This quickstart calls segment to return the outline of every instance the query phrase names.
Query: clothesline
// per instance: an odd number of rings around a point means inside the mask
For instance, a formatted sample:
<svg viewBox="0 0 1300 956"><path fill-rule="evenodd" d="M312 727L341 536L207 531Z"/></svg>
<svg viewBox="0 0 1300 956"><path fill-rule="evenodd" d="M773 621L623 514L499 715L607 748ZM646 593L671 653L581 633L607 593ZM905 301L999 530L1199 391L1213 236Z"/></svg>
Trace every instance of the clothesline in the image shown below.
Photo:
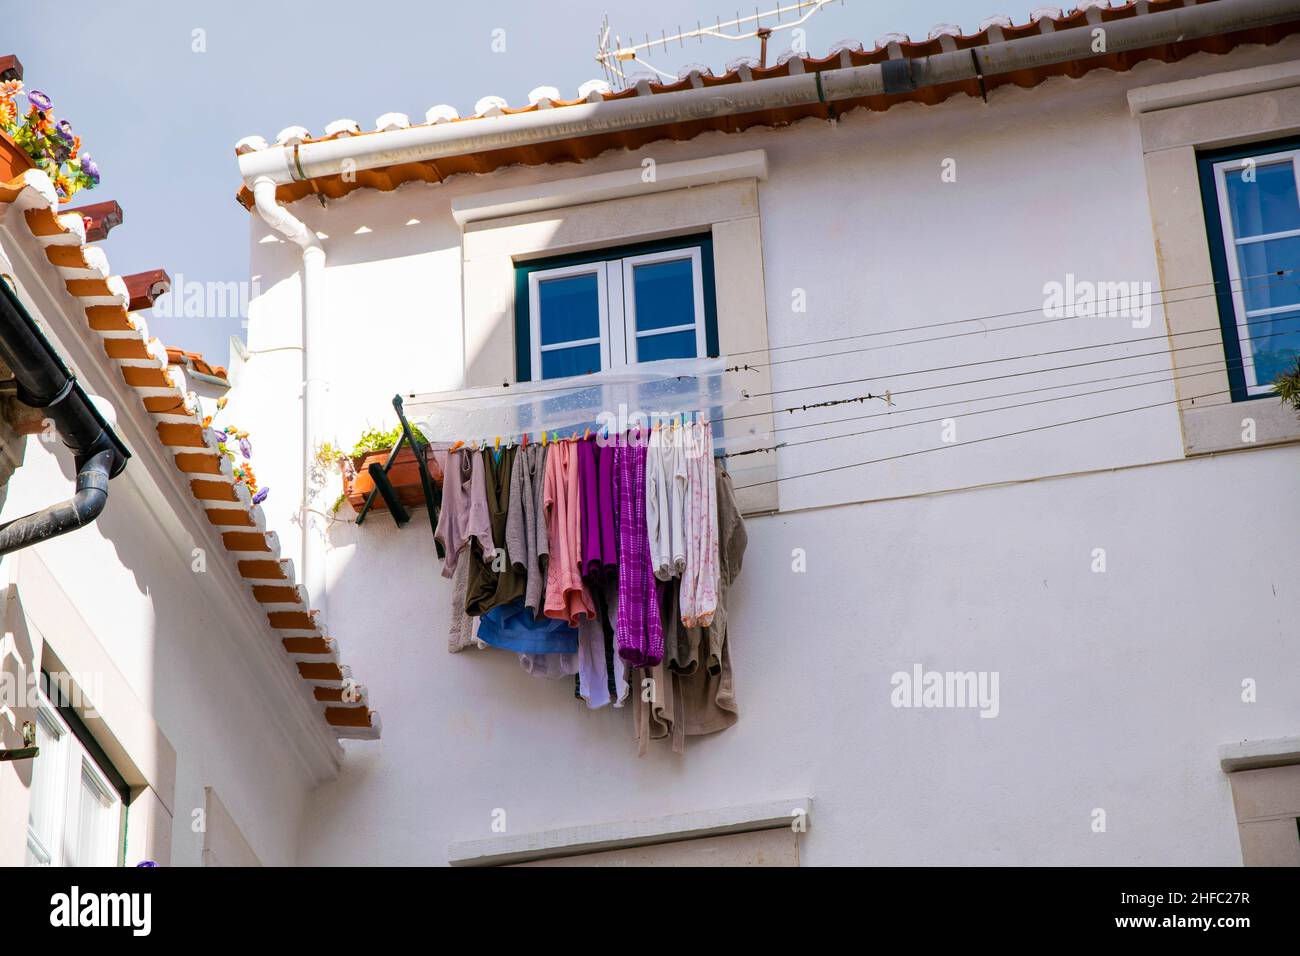
<svg viewBox="0 0 1300 956"><path fill-rule="evenodd" d="M714 457L712 422L698 410L692 419L593 434L590 430L506 445L442 447L435 450L443 476L443 497L434 537L446 549L442 575L452 580L452 616L449 649L455 652L477 647L515 653L527 675L554 679L572 677L575 697L592 710L631 704L641 754L651 738L672 737L673 750L682 751L686 736L723 730L737 719L726 608L729 585L739 571L746 537L729 476Z"/></svg>

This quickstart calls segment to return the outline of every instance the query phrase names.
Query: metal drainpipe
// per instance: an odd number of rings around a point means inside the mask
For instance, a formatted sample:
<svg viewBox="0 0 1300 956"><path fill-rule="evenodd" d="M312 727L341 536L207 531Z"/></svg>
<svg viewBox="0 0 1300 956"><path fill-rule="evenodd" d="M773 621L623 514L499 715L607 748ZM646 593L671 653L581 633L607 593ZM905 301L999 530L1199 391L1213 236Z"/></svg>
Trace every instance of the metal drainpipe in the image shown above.
<svg viewBox="0 0 1300 956"><path fill-rule="evenodd" d="M302 404L302 509L301 514L302 544L300 554L303 580L314 609L324 612L327 600L324 550L313 541L319 519L310 508L310 476L314 463L314 442L318 433L326 396L316 332L321 312L325 251L316 233L278 204L275 194L276 186L270 177L259 177L252 185L257 212L273 230L302 248L302 311L301 340L303 383Z"/></svg>
<svg viewBox="0 0 1300 956"><path fill-rule="evenodd" d="M74 495L67 500L0 525L0 556L83 527L96 519L107 504L109 480L122 472L131 454L58 355L6 281L0 280L0 358L13 370L18 400L45 413L55 424L63 440L75 455L76 474Z"/></svg>

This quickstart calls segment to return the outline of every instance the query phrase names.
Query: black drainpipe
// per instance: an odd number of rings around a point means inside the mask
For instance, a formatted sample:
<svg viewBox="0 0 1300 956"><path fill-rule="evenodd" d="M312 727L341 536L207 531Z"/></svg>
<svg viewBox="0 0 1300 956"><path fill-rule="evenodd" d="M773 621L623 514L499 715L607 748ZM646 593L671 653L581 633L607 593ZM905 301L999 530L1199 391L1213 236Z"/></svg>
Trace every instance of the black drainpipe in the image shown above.
<svg viewBox="0 0 1300 956"><path fill-rule="evenodd" d="M13 370L17 401L40 410L54 422L66 446L74 452L77 472L73 498L0 525L0 556L77 529L96 520L108 501L108 481L122 472L131 454L100 413L15 294L6 278L0 280L0 358Z"/></svg>

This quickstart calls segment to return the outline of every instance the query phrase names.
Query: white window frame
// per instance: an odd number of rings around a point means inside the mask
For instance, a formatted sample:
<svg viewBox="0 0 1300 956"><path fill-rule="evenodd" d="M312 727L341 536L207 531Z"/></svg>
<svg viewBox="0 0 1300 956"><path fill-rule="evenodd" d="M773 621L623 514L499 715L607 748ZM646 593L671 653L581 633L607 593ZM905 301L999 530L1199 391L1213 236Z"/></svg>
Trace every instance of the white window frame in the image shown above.
<svg viewBox="0 0 1300 956"><path fill-rule="evenodd" d="M544 352L586 345L601 344L601 370L636 364L637 339L695 328L697 357L707 356L707 327L703 286L703 267L701 246L687 246L679 248L539 270L529 273L530 376L532 381L542 381L542 356ZM689 260L692 264L694 322L641 332L636 329L634 275L635 268L640 265L675 260ZM597 275L600 337L567 341L543 346L541 342L540 285L542 281L587 274Z"/></svg>
<svg viewBox="0 0 1300 956"><path fill-rule="evenodd" d="M541 359L544 352L595 344L600 344L602 368L611 367L609 300L606 263L598 261L536 271L529 275L529 301L531 360L530 369L534 380L541 379ZM545 346L541 344L540 288L542 281L589 274L596 274L598 287L599 337L564 341Z"/></svg>
<svg viewBox="0 0 1300 956"><path fill-rule="evenodd" d="M636 364L632 357L637 355L637 339L693 329L696 334L697 357L707 356L705 311L704 307L701 247L684 247L683 249L669 250L626 257L620 261L622 266L625 356L624 364ZM637 330L635 298L635 268L641 265L687 259L692 263L694 322L645 331Z"/></svg>
<svg viewBox="0 0 1300 956"><path fill-rule="evenodd" d="M1235 158L1213 163L1223 243L1234 310L1238 343L1247 396L1272 394L1271 383L1258 384L1250 342L1251 319L1290 312L1300 313L1300 302L1291 305L1252 310L1247 310L1237 253L1240 247L1268 240L1290 238L1300 236L1300 228L1239 239L1234 234L1228 195L1227 176L1233 172L1240 173L1244 168L1245 159ZM1255 169L1289 160L1297 185L1297 196L1300 197L1300 148L1248 157Z"/></svg>
<svg viewBox="0 0 1300 956"><path fill-rule="evenodd" d="M36 718L56 740L55 747L43 746L36 760L52 760L51 793L32 793L32 800L48 800L59 831L53 835L52 846L47 846L43 836L32 829L29 812L26 846L38 865L61 867L71 865L83 866L96 865L82 860L72 860L79 840L81 784L84 775L108 803L112 813L112 861L101 865L117 866L121 864L125 832L124 806L120 795L112 785L94 758L72 731L68 724L52 705L42 689L39 694Z"/></svg>

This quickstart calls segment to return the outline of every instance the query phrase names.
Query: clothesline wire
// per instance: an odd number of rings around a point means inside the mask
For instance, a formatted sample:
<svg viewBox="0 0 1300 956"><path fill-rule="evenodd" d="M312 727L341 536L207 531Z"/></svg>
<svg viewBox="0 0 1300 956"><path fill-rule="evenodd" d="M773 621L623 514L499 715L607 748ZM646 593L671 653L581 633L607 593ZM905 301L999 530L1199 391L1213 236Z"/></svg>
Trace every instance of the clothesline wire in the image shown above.
<svg viewBox="0 0 1300 956"><path fill-rule="evenodd" d="M1004 380L1032 375L1083 368L1142 358L1158 357L1184 351L1214 347L1212 342L1096 359L1045 368L1032 369L954 382L948 382L889 392L890 399L925 392ZM1177 336L1221 331L1217 326L1210 329L1187 330L1133 339L1126 339L1030 354L1003 357L950 366L880 375L878 379L909 376L1016 360L1145 342ZM736 421L748 418L799 412L843 404L850 404L883 397L869 393L840 399L763 411L725 415L725 421ZM832 387L876 380L871 377L840 382L821 383L747 396L753 398L789 392ZM1016 392L957 400L952 403L972 402L1090 383L1086 381L1078 383L1064 383ZM1253 358L1232 360L1217 359L1184 367L1189 368L1221 364L1228 367L1253 367ZM1257 342L1295 333L1291 330L1248 336L1244 341ZM1159 373L1160 368L1094 380L1100 382L1139 375ZM790 427L814 427L820 424L832 424L839 421L851 421L870 416L857 417ZM1272 320L1265 316L1252 324L1267 324ZM902 408L898 412L922 410ZM788 430L775 427L774 432ZM892 414L896 412L883 412L877 414Z"/></svg>
<svg viewBox="0 0 1300 956"><path fill-rule="evenodd" d="M972 322L980 322L995 318L1042 312L1044 307L1040 306L1035 309L1022 310L951 320L896 329L860 333L841 337L780 346L771 346L765 349L755 349L732 352L729 356L775 351L790 348L830 343L874 336L922 330ZM580 389L600 387L599 384L589 385L572 382L552 388L535 388L521 389L517 386L533 383L507 383L502 383L501 390L490 394L474 395L420 402L419 405L428 406L498 399L514 388L516 392L531 396L575 391ZM1077 315L1014 325L951 336L941 336L887 345L879 348L916 344L987 332L1000 331L1089 317ZM1244 282L1257 278L1268 278L1270 284L1300 270L1278 270L1271 272L1245 277L1235 281ZM766 364L771 365L822 357L833 357L861 351L869 351L873 349L852 350L784 360ZM1216 285L1227 280L1218 280L1210 283L1197 283L1156 291L1171 292L1207 285ZM1173 304L1215 297L1215 295L1198 296L1166 301L1161 300L1161 304ZM410 393L407 398L418 398L417 393ZM767 367L764 365L751 365L750 368ZM1139 338L1126 341L1141 341Z"/></svg>
<svg viewBox="0 0 1300 956"><path fill-rule="evenodd" d="M735 486L737 491L747 488L759 487L786 481L826 474L904 459L927 453L958 448L1000 439L1020 436L1048 430L1162 407L1178 403L1181 399L1167 401L1117 410L1100 414L973 439L967 441L939 445L890 456L836 466ZM1227 391L1218 391L1199 397L1207 398L1231 394Z"/></svg>
<svg viewBox="0 0 1300 956"><path fill-rule="evenodd" d="M1065 354L1081 351L1155 341L1187 335L1217 333L1221 329L1217 325L1209 328L1164 332L1153 335L1036 352L901 372L890 372L862 378L789 387L765 392L748 393L747 398L758 398L791 393L954 370L998 363ZM1121 356L1063 367L1065 368L1167 354L1191 348L1206 348L1218 343L1205 343ZM1297 329L1260 336L1249 336L1244 341L1258 341L1276 336L1297 334ZM976 381L988 381L1003 377L1014 377L1018 374L1032 374L1037 371L1050 371L1054 369L1042 369L1010 374ZM912 389L903 391L890 391L891 398L924 389ZM1266 324L1277 320L1265 317L1254 324Z"/></svg>
<svg viewBox="0 0 1300 956"><path fill-rule="evenodd" d="M1060 401L1093 396L1142 387L1167 384L1192 378L1215 374L1217 370L1207 370L1188 375L1167 377L1034 400L959 413L964 418L1002 411L1013 410ZM853 432L833 434L800 440L782 442L773 446L720 455L727 459L775 451L779 449L799 447L827 441L858 437L913 426L945 422L953 418L953 414L946 414L935 418L897 423ZM946 407L942 404L912 409L907 411L918 411ZM828 424L841 424L855 419L842 419ZM1056 386L1062 388L1071 386Z"/></svg>
<svg viewBox="0 0 1300 956"><path fill-rule="evenodd" d="M792 357L765 363L747 364L727 368L728 372L762 369L804 361L845 356L931 342L945 341L964 337L1016 330L1063 322L1081 318L1114 318L1110 316L1081 315L1077 314L1062 316L992 328L986 328L925 338L843 350L834 352ZM1217 297L1217 293L1162 301L1160 305L1177 304Z"/></svg>
<svg viewBox="0 0 1300 956"><path fill-rule="evenodd" d="M865 415L832 419L827 421L792 424L771 429L772 434L825 426L941 408L948 408L997 399L1115 381L1131 378L1160 374L1163 370L1153 369L1073 382L1041 386L966 399L957 399L924 406L897 408ZM1179 372L1194 368L1218 367L1225 364L1222 360L1217 359L1206 362L1187 364L1180 367ZM1181 380L1182 375L1164 379L1156 379L1142 384L1158 384L1165 381L1172 382ZM1250 364L1238 359L1226 364L1231 365ZM1188 377L1207 374L1203 372Z"/></svg>
<svg viewBox="0 0 1300 956"><path fill-rule="evenodd" d="M991 314L906 327L868 332L756 349L734 351L728 354L733 356L775 351L841 342L856 339L945 327L962 324L1043 312L1043 305L1034 308ZM1224 279L1154 290L1163 296L1173 292L1206 286L1216 286L1226 282L1230 284L1234 281L1243 283L1266 277L1270 282L1281 280L1300 271L1296 269L1278 270L1241 277L1236 280ZM1216 292L1211 295L1169 300L1160 298L1161 305L1204 298L1218 297ZM1023 326L1013 325L1002 328L1015 328ZM1244 291L1243 287L1232 291Z"/></svg>
<svg viewBox="0 0 1300 956"><path fill-rule="evenodd" d="M954 382L948 382L902 390L887 392L891 400L900 396L969 385L980 384L1038 374L1102 365L1139 358L1158 357L1189 350L1213 347L1213 343L1179 346L1172 348L1092 360L1044 368L1032 369ZM727 421L735 421L748 418L802 412L818 408L844 404L859 403L868 399L881 398L885 396L868 393L829 401L790 406L769 411L761 411L726 415ZM1246 341L1261 341L1273 337L1292 334L1291 332L1279 332L1249 337ZM859 379L846 382L828 383L808 387L822 388L836 385L872 381L872 379ZM1082 348L1094 348L1131 342L1144 341L1143 339L1133 339ZM1189 330L1185 332L1173 333L1178 335L1211 332L1217 332L1218 328L1205 330ZM1234 367L1243 360L1228 361L1215 359L1212 364L1217 364L1222 361L1225 365ZM1015 356L1005 359L997 359L979 363L969 363L976 365L999 361L1006 361L1016 358L1024 358L1030 356ZM898 373L898 375L921 374L918 372ZM1068 383L1063 384L1049 387L1067 387ZM881 375L882 380L892 375ZM1078 349L1071 349L1063 351L1074 351Z"/></svg>

